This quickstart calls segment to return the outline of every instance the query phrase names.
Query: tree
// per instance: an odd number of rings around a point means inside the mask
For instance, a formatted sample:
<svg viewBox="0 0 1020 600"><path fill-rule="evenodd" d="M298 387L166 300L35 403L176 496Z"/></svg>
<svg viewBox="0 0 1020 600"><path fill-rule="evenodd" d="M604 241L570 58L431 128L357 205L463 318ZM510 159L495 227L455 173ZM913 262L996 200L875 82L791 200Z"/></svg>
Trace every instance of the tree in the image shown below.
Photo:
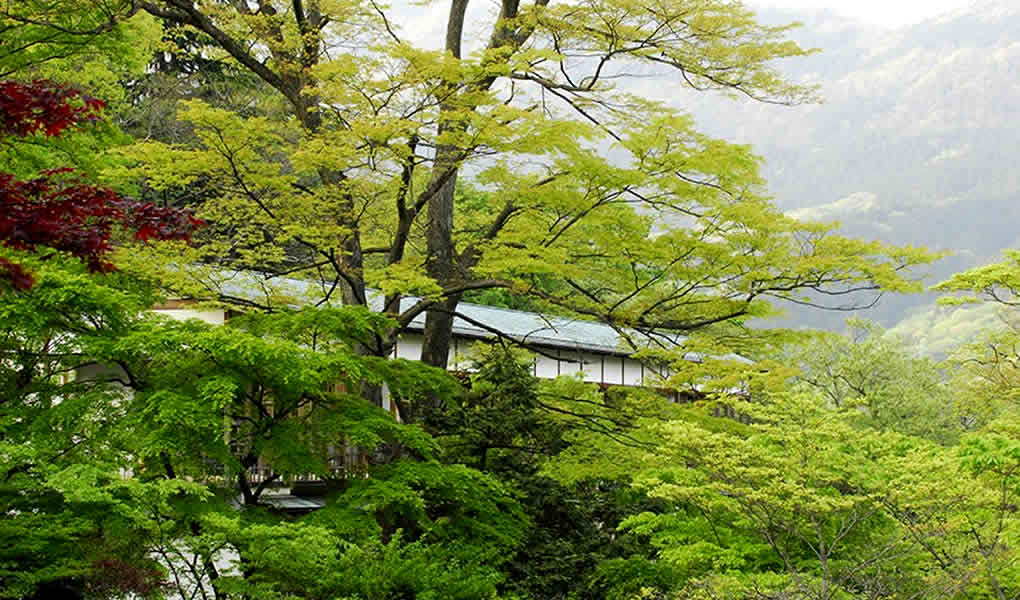
<svg viewBox="0 0 1020 600"><path fill-rule="evenodd" d="M880 430L890 430L946 443L955 441L962 431L961 412L946 377L932 360L913 356L874 324L850 320L848 335L822 334L793 353L792 361L800 370L797 380L820 395L836 409L846 411L850 419Z"/></svg>
<svg viewBox="0 0 1020 600"><path fill-rule="evenodd" d="M960 273L934 286L934 290L956 294L939 299L942 304L991 302L999 306L1002 326L998 331L988 331L958 348L948 361L956 367L955 385L965 392L962 396L966 406L965 416L975 427L1015 413L1020 404L1018 400L1020 377L1018 346L1020 342L1020 326L1017 321L1018 292L1020 292L1020 250L1006 250L1002 262L982 266Z"/></svg>
<svg viewBox="0 0 1020 600"><path fill-rule="evenodd" d="M909 290L903 270L934 258L923 251L848 240L831 234L831 227L800 224L777 211L762 194L757 160L747 149L699 135L689 118L661 104L630 96L613 82L640 69L684 78L694 89L721 90L767 101L794 103L810 97L812 91L785 83L771 66L774 60L806 53L783 37L788 28L759 25L739 3L711 1L641 5L622 0L597 0L580 6L504 1L485 30L472 34L465 25L467 1L452 2L442 51L418 49L402 37L396 12L373 2L193 2L165 0L124 5L199 32L279 94L260 98L244 115L198 102L185 103L180 117L194 125L199 141L185 147L143 142L128 153L139 165L121 178L139 177L157 190L199 181L223 193L205 203L202 215L214 225L189 259L222 268L257 269L271 279L286 272L318 281L327 300L337 295L347 304L371 304L368 287L383 291L382 308L396 324L370 351L385 356L403 327L427 312L423 360L438 367L446 364L454 312L463 293L497 287L532 298L544 308L605 320L636 336L635 346L662 331L683 335L715 323L772 314L768 297L817 304L809 289L837 296L874 289ZM480 206L457 201L461 181L484 191L488 200ZM216 269L201 273L208 294L236 301L218 285Z"/></svg>
<svg viewBox="0 0 1020 600"><path fill-rule="evenodd" d="M118 127L127 101L126 88L144 72L159 42L155 34L160 25L149 15L140 15L121 21L109 3L84 3L73 0L27 1L0 6L0 30L5 44L0 53L0 79L14 79L23 83L44 80L73 89L87 91L89 95L104 100L103 119L90 120L87 127L71 127L58 137L36 136L14 138L8 136L0 149L0 170L10 172L22 179L33 178L41 171L71 166L95 182L100 171L112 164L108 148L131 141Z"/></svg>
<svg viewBox="0 0 1020 600"><path fill-rule="evenodd" d="M1020 250L1005 250L1003 261L978 267L957 274L933 287L936 291L947 292L965 292L971 294L947 300L943 303L952 304L983 300L996 302L1005 306L1015 306L1020 296Z"/></svg>
<svg viewBox="0 0 1020 600"><path fill-rule="evenodd" d="M655 571L654 549L638 536L621 533L616 527L629 516L657 508L658 502L634 488L626 475L604 472L568 479L544 472L544 467L574 445L585 445L590 437L600 436L617 444L642 445L631 437L637 415L650 413L657 401L646 397L630 405L618 390L608 394L569 378L554 382L538 380L531 372L531 356L499 344L476 350L467 393L453 397L439 414L424 422L434 431L445 462L464 463L494 476L518 490L519 501L530 521L523 544L507 563L504 590L524 598L627 597L635 581ZM663 577L669 577L669 569L659 569ZM643 413L633 410L643 404Z"/></svg>
<svg viewBox="0 0 1020 600"><path fill-rule="evenodd" d="M226 325L170 321L144 312L154 301L146 286L122 273L93 274L72 257L25 257L39 282L27 292L0 295L0 453L7 458L0 471L0 595L21 597L55 581L102 596L151 593L167 579L183 596L393 599L404 597L635 597L943 598L965 596L1012 600L1020 589L1016 547L1020 542L1017 430L1009 418L964 435L956 447L862 425L858 416L815 394L768 393L743 404L751 424L711 416L705 404L656 403L651 391L635 391L639 398L584 388L577 380L537 383L515 360L495 351L474 376L472 388L461 396L445 373L422 364L363 355L356 348L391 326L383 316L360 307L291 311L231 318ZM254 464L268 477L288 482L316 473L330 484L325 508L295 520L271 510ZM405 397L440 395L445 409L422 426L401 424L360 395L358 385L380 381ZM358 447L364 460L341 460L351 477L342 476L333 447Z"/></svg>
<svg viewBox="0 0 1020 600"><path fill-rule="evenodd" d="M0 597L30 597L37 587L64 582L78 588L93 582L142 593L161 583L162 573L143 549L144 543L126 515L116 509L124 500L124 490L111 492L109 483L120 481L120 470L134 462L121 443L129 433L121 426L126 414L122 390L105 381L73 377L77 371L94 369L100 358L87 349L99 338L123 336L153 300L145 289L116 275L105 275L102 283L87 273L85 265L61 255L44 261L36 254L22 259L38 280L30 290L0 295L0 453L4 457L0 471L0 549Z"/></svg>
<svg viewBox="0 0 1020 600"><path fill-rule="evenodd" d="M44 171L39 178L23 181L8 173L0 173L0 244L17 251L33 251L45 247L79 258L94 272L109 271L114 267L107 257L112 250L111 237L115 226L119 225L133 231L135 240L187 240L201 223L188 212L136 202L120 196L111 189L89 184L68 169ZM99 119L105 103L73 89L43 81L26 84L8 80L0 83L0 138L59 135L74 126ZM17 263L0 256L0 279L9 281L15 289L28 289L33 283L31 276Z"/></svg>
<svg viewBox="0 0 1020 600"><path fill-rule="evenodd" d="M356 348L388 325L384 317L355 306L338 309L314 309L233 319L225 326L152 320L99 348L124 370L120 376L134 390L129 417L122 423L132 434L132 455L138 457L137 477L201 482L215 500L195 505L173 500L149 515L142 525L158 542L154 549L161 554L202 557L186 568L195 587L230 597L260 596L273 593L318 597L388 598L408 594L434 594L448 585L451 597L488 596L501 577L497 568L520 540L526 520L509 488L492 477L461 465L440 464L435 441L418 426L398 423L385 411L361 397L360 386L385 384L392 394L410 398L423 395L449 396L457 391L448 374L417 362L358 355ZM293 526L265 511L267 490L276 483L290 485L310 477L321 482L328 504ZM286 547L292 547L308 559L296 570ZM233 554L232 567L223 569L216 564ZM350 576L353 569L371 566L359 577ZM235 496L240 509L227 503Z"/></svg>
<svg viewBox="0 0 1020 600"><path fill-rule="evenodd" d="M797 223L769 204L751 151L700 135L686 116L616 88L614 82L639 68L686 77L690 85L792 104L811 93L780 80L770 61L804 52L783 39L786 29L761 26L737 3L709 0L644 4L613 0L570 4L501 2L473 55L465 0L452 0L443 51L420 50L402 39L394 11L370 1L113 0L99 8L102 28L141 10L178 29L211 60L226 59L260 79L242 109L218 96L183 103L178 117L194 129L176 139L142 142L122 154L133 167L109 170L109 177L158 191L202 185L204 229L195 247L173 244L119 254L116 263L132 273L157 254L176 266L162 272L174 293L229 302L254 310L219 327L141 315L153 298L123 274L87 276L87 266L40 252L19 259L41 277L32 291L0 296L6 320L0 453L16 458L6 472L3 559L5 593L25 594L43 582L72 578L142 593L115 574L170 575L183 597L486 598L502 593L620 598L717 590L820 598L915 592L956 577L980 593L1012 586L1013 513L990 502L1001 483L1012 486L1009 437L988 447L949 495L917 483L936 468L956 465L948 450L900 435L863 428L812 395L752 394L747 424L710 417L702 405L670 406L651 391L607 395L571 379L540 387L512 359L489 363L462 397L440 368L384 358L411 320L427 312L425 362L442 367L461 294L495 290L532 308L611 322L625 339L653 362L692 365L666 384L676 387L715 377L713 392L727 392L729 382L787 381L788 371L745 362L784 337L748 328L748 320L776 313L773 298L809 304L869 291L914 289L906 270L935 258L922 250L840 239L829 226ZM309 474L326 481L326 507L292 521L267 506L272 482L294 483ZM45 33L69 27L62 14L29 12L7 6L5 18ZM399 423L365 398L385 383L404 415L423 416L420 423ZM980 543L958 546L952 568L939 563L945 542L977 533ZM277 283L286 273L314 283L308 299ZM239 268L264 298L227 284ZM968 563L990 568L996 583L963 569ZM58 375L87 368L93 376L64 382ZM976 489L967 514L957 492ZM321 307L294 310L306 298Z"/></svg>
<svg viewBox="0 0 1020 600"><path fill-rule="evenodd" d="M120 61L130 62L139 48L138 40L133 38L133 30L138 22L124 23L122 5L115 3L82 3L75 0L20 0L16 3L10 2L0 7L0 30L5 42L0 51L0 78L4 79L52 64L64 64L87 56L113 63Z"/></svg>
<svg viewBox="0 0 1020 600"><path fill-rule="evenodd" d="M386 411L365 405L358 395L361 383L387 384L392 393L414 398L425 390L451 390L447 378L415 362L356 356L351 349L386 323L382 317L354 306L232 320L229 326L218 327L195 320L185 323L149 321L111 342L104 356L124 370L122 377L133 391L134 429L142 445L134 449L137 456L171 477L207 478L212 472L237 485L243 503L257 505L264 490L281 479L352 477L358 463L350 464L342 440L363 452L374 452L381 444L393 444L413 456L428 457L434 454L426 437L418 428L398 425Z"/></svg>
<svg viewBox="0 0 1020 600"><path fill-rule="evenodd" d="M960 447L947 447L896 433L863 430L816 396L779 394L749 408L754 418L749 426L713 418L650 424L660 443L652 450L631 460L645 468L635 475L635 485L669 504L667 510L649 511L626 520L621 528L636 534L649 535L660 559L678 570L675 587L660 590L666 597L691 598L878 598L901 597L946 598L975 595L1013 599L1017 591L1015 485L1014 444L1003 431L969 435Z"/></svg>
<svg viewBox="0 0 1020 600"><path fill-rule="evenodd" d="M437 460L438 444L418 426L402 424L358 394L360 384L384 382L394 394L448 396L458 390L446 373L418 363L360 355L353 348L386 324L385 318L356 306L234 318L227 326L173 321L147 312L155 299L143 285L121 273L90 275L86 266L62 256L46 260L30 255L25 259L39 280L29 291L0 295L0 452L5 458L0 475L0 597L22 597L57 583L108 598L116 593L151 594L168 585L183 597L243 598L278 594L293 597L397 598L402 594L442 594L465 599L491 596L503 577L500 567L519 545L527 522L511 488L488 474ZM265 497L273 484L312 478L320 479L327 506L297 523L271 508Z"/></svg>

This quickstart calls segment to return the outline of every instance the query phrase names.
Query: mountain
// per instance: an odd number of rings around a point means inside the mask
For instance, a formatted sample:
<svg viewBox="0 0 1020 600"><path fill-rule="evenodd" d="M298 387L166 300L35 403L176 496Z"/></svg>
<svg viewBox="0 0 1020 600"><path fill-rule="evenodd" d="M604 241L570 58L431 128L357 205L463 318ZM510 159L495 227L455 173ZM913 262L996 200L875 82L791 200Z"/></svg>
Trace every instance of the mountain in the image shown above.
<svg viewBox="0 0 1020 600"><path fill-rule="evenodd" d="M825 103L788 107L739 100L727 101L685 90L679 80L665 85L660 78L643 90L639 80L633 84L642 93L662 98L692 113L702 130L731 141L750 144L766 161L765 173L778 205L793 215L810 220L841 221L847 234L952 251L954 255L933 268L930 283L966 268L996 260L1002 248L1020 246L1020 169L1016 168L1020 148L1020 4L1016 0L985 0L932 20L890 31L824 12L800 13L760 10L759 19L771 23L802 22L791 36L803 46L822 49L809 57L784 62L778 67L794 81L819 84ZM886 299L874 310L864 315L890 325L930 309L932 295ZM841 319L796 312L798 324L830 326Z"/></svg>

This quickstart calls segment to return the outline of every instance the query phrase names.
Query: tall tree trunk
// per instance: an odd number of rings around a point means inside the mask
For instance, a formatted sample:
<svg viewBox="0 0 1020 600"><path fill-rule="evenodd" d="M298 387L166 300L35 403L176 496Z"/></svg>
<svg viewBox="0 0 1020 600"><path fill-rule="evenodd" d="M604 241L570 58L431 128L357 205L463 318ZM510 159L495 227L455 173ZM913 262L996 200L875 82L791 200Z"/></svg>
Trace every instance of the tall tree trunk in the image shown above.
<svg viewBox="0 0 1020 600"><path fill-rule="evenodd" d="M428 257L426 268L428 275L440 282L447 282L456 276L456 259L452 236L454 204L454 193L456 186L456 173L453 174L430 201L428 207L428 218L427 239ZM453 313L456 309L461 296L457 294L446 298L433 309L427 312L421 358L422 362L440 368L446 368L452 340ZM441 153L456 153L454 149L440 149ZM437 159L437 172L445 169L439 165Z"/></svg>
<svg viewBox="0 0 1020 600"><path fill-rule="evenodd" d="M462 150L453 145L440 145L437 149L432 176L434 182L446 176L443 184L428 202L427 252L426 273L441 284L456 277L456 255L452 235L454 219L454 199ZM422 362L443 369L447 367L452 338L453 313L456 309L461 297L457 294L446 298L427 313L421 357ZM456 59L461 59L461 41L468 0L451 0L451 4L446 35L446 49ZM445 134L462 130L465 125L450 114L458 108L448 103L440 106L438 137L442 138Z"/></svg>

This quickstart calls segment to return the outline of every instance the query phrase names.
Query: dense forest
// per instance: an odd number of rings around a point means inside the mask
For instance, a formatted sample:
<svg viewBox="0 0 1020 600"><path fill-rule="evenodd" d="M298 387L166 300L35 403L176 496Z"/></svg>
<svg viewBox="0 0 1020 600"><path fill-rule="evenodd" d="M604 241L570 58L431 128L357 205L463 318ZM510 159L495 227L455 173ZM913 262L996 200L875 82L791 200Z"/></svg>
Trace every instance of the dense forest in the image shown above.
<svg viewBox="0 0 1020 600"><path fill-rule="evenodd" d="M789 82L780 69L811 52L789 40L790 27L763 24L742 4L726 0L600 0L386 5L370 0L24 0L0 7L0 598L672 600L1020 599L1020 321L1020 250L934 285L946 303L995 305L1004 325L961 343L944 361L920 357L870 322L850 319L845 334L777 327L785 305L851 313L893 293L919 292L938 252L841 235L835 224L803 222L775 208L751 148L705 135L685 112L628 91L628 77L658 77L702 95L793 105L815 101L819 90ZM469 302L612 326L623 352L649 366L645 386L592 386L577 375L539 380L531 367L542 349L489 323L473 323L490 334L467 351L468 370L451 371L454 325ZM153 307L227 310L226 323L169 318ZM313 489L313 509L285 510L271 497L302 486ZM420 360L392 358L414 323L422 323ZM422 35L438 13L445 24Z"/></svg>

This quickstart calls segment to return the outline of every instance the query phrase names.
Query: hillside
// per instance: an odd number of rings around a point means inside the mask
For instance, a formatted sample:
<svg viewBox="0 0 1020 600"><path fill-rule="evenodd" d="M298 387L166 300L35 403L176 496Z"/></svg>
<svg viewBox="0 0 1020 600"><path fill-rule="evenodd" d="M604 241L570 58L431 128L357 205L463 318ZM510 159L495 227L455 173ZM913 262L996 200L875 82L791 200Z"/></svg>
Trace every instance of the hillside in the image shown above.
<svg viewBox="0 0 1020 600"><path fill-rule="evenodd" d="M778 23L798 21L804 24L792 36L803 45L822 49L813 56L781 65L794 80L820 84L824 98L823 104L790 107L766 105L737 99L727 102L686 91L679 82L666 86L660 79L641 92L665 98L691 112L704 130L726 139L750 144L764 157L770 190L779 206L803 219L840 220L848 234L950 250L955 254L933 269L931 281L967 267L995 260L1002 248L1020 245L1016 223L1020 221L1020 172L1014 166L1020 143L1020 4L1009 0L989 0L920 24L888 31L823 12L804 14L761 11L761 20ZM892 325L927 308L933 297L889 298L866 316ZM797 322L832 325L840 320L797 313Z"/></svg>

